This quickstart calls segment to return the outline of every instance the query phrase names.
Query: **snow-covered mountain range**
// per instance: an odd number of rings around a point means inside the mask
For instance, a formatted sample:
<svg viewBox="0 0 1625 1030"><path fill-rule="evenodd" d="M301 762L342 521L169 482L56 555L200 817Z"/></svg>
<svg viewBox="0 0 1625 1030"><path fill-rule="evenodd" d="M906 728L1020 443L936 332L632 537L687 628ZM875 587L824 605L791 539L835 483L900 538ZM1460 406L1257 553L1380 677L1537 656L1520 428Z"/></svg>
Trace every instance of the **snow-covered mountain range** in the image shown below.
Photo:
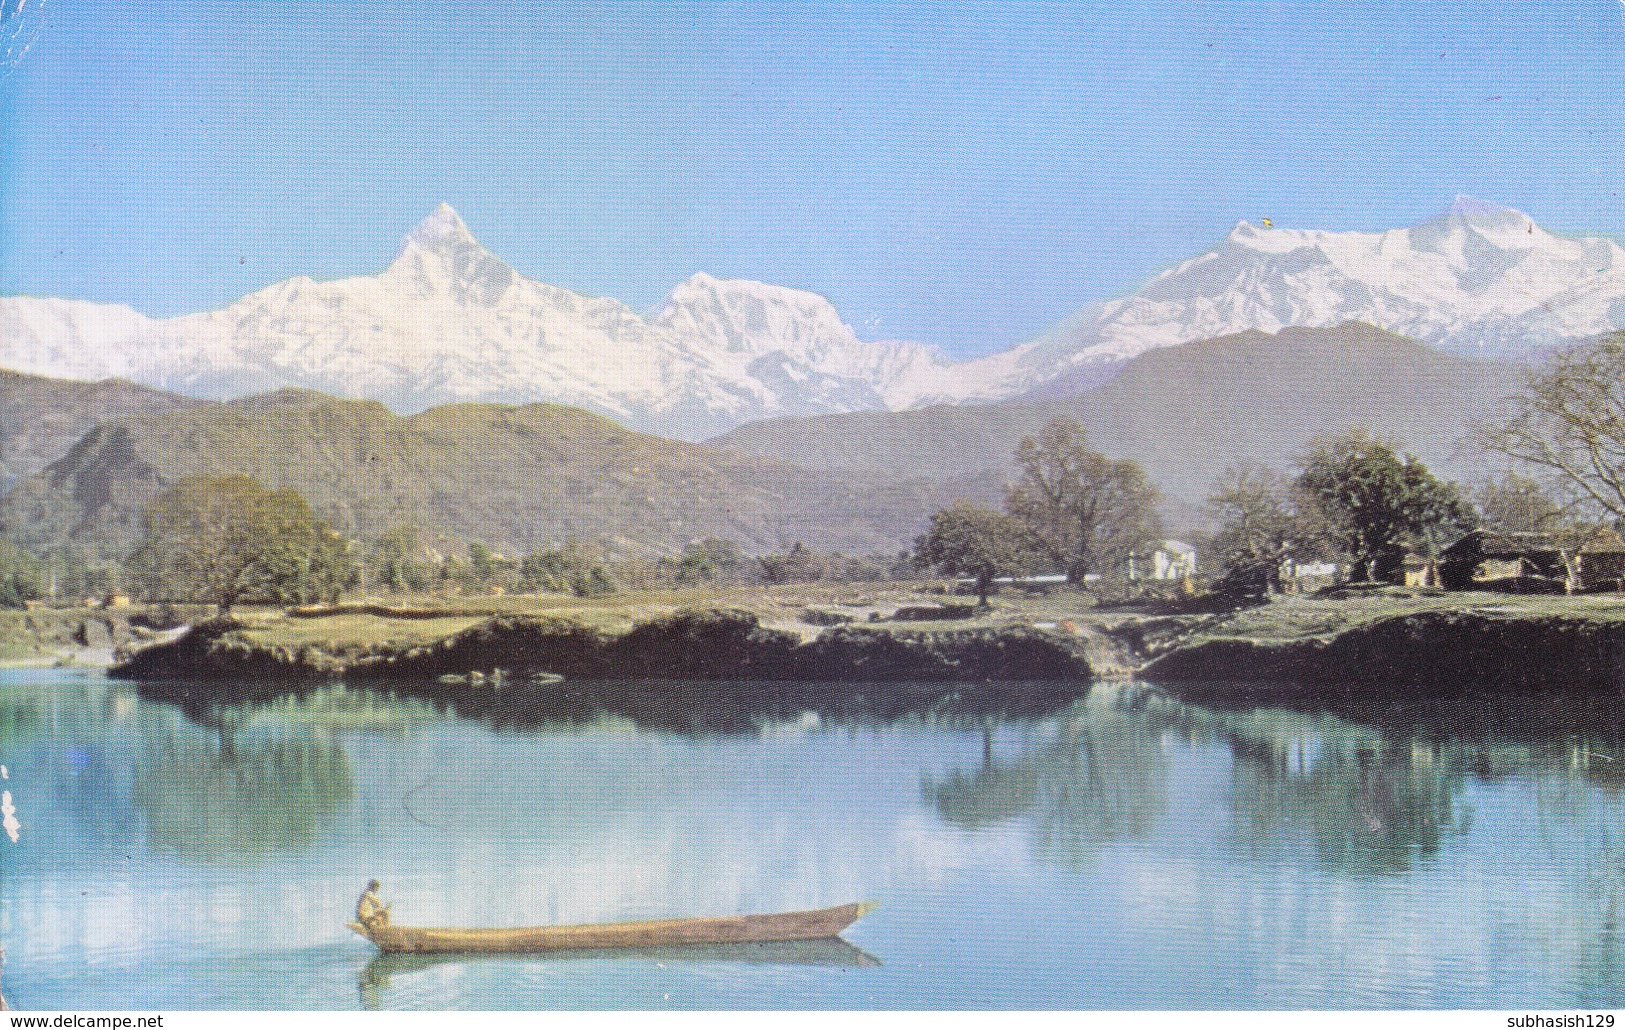
<svg viewBox="0 0 1625 1030"><path fill-rule="evenodd" d="M588 408L637 427L695 440L760 417L907 405L893 387L914 369L943 363L935 353L916 344L860 342L825 298L759 283L697 275L676 288L648 318L613 299L592 298L526 278L480 246L453 209L442 205L406 236L396 257L382 273L322 283L300 277L266 288L219 310L164 319L150 319L126 307L34 298L0 298L0 368L77 380L117 377L198 397L226 398L290 385L378 400L404 413L452 401L555 402Z"/></svg>
<svg viewBox="0 0 1625 1030"><path fill-rule="evenodd" d="M1171 267L1125 298L1089 305L1034 341L985 357L957 363L918 343L860 341L827 300L815 294L753 282L694 275L645 316L612 299L591 298L526 278L480 246L451 207L442 206L407 235L395 260L380 274L320 283L301 277L268 287L220 310L155 320L126 307L56 299L0 298L0 368L82 380L114 376L199 397L225 397L290 385L382 401L402 412L456 400L549 401L586 407L643 429L694 440L763 417L1005 399L1026 393L1070 393L1108 377L1123 361L1147 350L1245 331L1363 321L1460 353L1520 359L1625 326L1625 251L1608 239L1570 239L1543 230L1524 214L1459 196L1447 213L1419 225L1377 233L1322 232L1237 225L1215 249Z"/></svg>
<svg viewBox="0 0 1625 1030"><path fill-rule="evenodd" d="M1038 339L963 366L962 383L997 384L993 393L962 393L956 400L995 399L1014 391L1059 397L1104 380L1125 360L1150 350L1255 329L1274 333L1285 327L1327 327L1353 321L1365 322L1465 356L1531 361L1555 348L1625 327L1625 253L1615 241L1598 238L1575 239L1549 233L1521 212L1459 195L1446 212L1419 225L1374 233L1310 231L1237 224L1216 248L1166 269L1129 296L1085 306Z"/></svg>

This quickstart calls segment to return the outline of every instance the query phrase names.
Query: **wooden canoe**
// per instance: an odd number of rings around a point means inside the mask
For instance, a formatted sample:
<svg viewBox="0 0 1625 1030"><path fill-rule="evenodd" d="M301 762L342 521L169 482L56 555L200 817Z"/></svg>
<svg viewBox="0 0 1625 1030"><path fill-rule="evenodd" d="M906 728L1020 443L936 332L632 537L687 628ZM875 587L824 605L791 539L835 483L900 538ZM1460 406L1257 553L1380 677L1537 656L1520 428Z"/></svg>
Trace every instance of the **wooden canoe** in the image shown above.
<svg viewBox="0 0 1625 1030"><path fill-rule="evenodd" d="M645 948L690 945L818 940L835 937L874 906L870 903L855 903L813 911L711 918L686 918L617 923L499 929L471 928L426 928L392 925L369 930L354 921L346 925L387 953L426 954L465 953L522 953L611 948Z"/></svg>

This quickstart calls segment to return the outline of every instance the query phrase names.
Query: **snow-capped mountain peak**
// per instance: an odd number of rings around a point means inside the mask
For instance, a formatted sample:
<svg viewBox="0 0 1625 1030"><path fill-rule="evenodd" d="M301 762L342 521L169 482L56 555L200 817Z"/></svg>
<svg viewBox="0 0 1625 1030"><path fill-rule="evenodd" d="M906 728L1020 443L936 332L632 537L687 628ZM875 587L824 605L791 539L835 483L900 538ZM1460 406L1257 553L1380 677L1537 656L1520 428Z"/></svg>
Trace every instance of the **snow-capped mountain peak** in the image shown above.
<svg viewBox="0 0 1625 1030"><path fill-rule="evenodd" d="M1455 216L1465 219L1475 219L1479 218L1498 219L1505 216L1513 216L1528 219L1523 213L1511 208L1464 194L1457 194L1443 217Z"/></svg>
<svg viewBox="0 0 1625 1030"><path fill-rule="evenodd" d="M613 299L589 297L525 277L483 247L451 206L442 204L406 235L395 258L380 274L323 282L300 277L263 288L220 310L155 321L124 309L77 302L0 297L0 365L33 373L94 380L112 374L198 396L225 398L290 386L380 400L402 412L450 401L555 402L588 408L640 428L696 439L769 415L804 414L886 407L898 384L938 359L916 344L860 342L827 300L813 293L699 274L677 288L649 319Z"/></svg>
<svg viewBox="0 0 1625 1030"><path fill-rule="evenodd" d="M448 203L441 203L402 239L402 253L409 248L436 249L444 244L459 245L478 244L457 212Z"/></svg>
<svg viewBox="0 0 1625 1030"><path fill-rule="evenodd" d="M811 292L740 279L722 279L700 272L673 289L648 315L651 324L704 347L720 367L732 367L737 375L762 383L772 404L787 410L820 411L857 410L907 406L916 394L918 381L948 366L934 349L908 342L861 342L827 298Z"/></svg>
<svg viewBox="0 0 1625 1030"><path fill-rule="evenodd" d="M1544 230L1523 212L1460 194L1443 213L1413 226L1377 232L1338 232L1236 224L1216 248L1170 266L1127 297L1089 305L1038 340L1009 352L1020 371L1011 373L1036 385L1065 376L1083 382L1082 369L1108 367L1150 349L1254 330L1276 332L1287 326L1324 327L1357 320L1462 353L1517 359L1625 327L1625 251L1609 239L1564 237Z"/></svg>
<svg viewBox="0 0 1625 1030"><path fill-rule="evenodd" d="M404 237L400 250L384 276L400 280L422 296L438 295L460 303L492 305L520 278L512 268L481 245L450 205L443 203Z"/></svg>
<svg viewBox="0 0 1625 1030"><path fill-rule="evenodd" d="M672 290L650 314L650 321L674 331L710 339L728 351L755 356L778 351L804 358L860 342L827 299L814 293L745 280L724 280L700 271Z"/></svg>

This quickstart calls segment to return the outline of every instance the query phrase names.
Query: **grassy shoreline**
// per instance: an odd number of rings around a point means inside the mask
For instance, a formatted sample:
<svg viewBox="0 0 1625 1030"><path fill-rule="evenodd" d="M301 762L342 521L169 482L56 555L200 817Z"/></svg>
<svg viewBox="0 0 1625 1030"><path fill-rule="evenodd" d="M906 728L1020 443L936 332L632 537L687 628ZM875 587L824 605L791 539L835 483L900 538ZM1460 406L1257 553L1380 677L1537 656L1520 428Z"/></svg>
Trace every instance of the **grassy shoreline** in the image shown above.
<svg viewBox="0 0 1625 1030"><path fill-rule="evenodd" d="M1335 595L1294 598L1243 611L1188 635L1177 648L1153 658L1137 674L1149 682L1176 687L1184 695L1225 692L1227 682L1265 684L1281 695L1309 696L1329 694L1402 697L1421 693L1441 695L1464 691L1614 691L1625 683L1625 595L1517 597L1499 594L1388 588Z"/></svg>
<svg viewBox="0 0 1625 1030"><path fill-rule="evenodd" d="M1198 684L1245 680L1278 685L1282 691L1450 689L1466 685L1526 689L1608 689L1625 681L1625 596L1531 597L1394 588L1277 598L1266 604L1207 613L1169 602L1101 607L1086 593L998 597L988 610L971 612L936 584L865 585L647 591L590 598L535 596L369 599L326 609L240 611L230 628L215 631L212 655L161 648L125 675L238 675L255 672L311 678L432 677L515 665L595 678L670 673L674 678L1029 679L1057 674L1092 679L1138 678L1191 690ZM34 639L9 636L0 663L45 665L96 656L73 637L89 622L129 623L131 615L74 610L33 615ZM709 613L732 626L695 624L694 613ZM1023 662L1033 662L1033 676L1017 677Z"/></svg>

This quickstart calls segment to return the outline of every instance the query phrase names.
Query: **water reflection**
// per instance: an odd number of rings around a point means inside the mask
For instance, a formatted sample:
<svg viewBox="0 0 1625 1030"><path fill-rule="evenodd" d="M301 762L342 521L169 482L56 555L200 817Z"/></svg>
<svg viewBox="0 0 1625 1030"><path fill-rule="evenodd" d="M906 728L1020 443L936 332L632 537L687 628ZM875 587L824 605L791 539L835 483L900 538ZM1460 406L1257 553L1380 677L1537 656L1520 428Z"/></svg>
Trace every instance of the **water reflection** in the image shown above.
<svg viewBox="0 0 1625 1030"><path fill-rule="evenodd" d="M1232 805L1238 838L1254 853L1270 850L1306 829L1322 862L1335 869L1360 874L1400 872L1437 853L1445 836L1464 834L1471 827L1471 811L1457 801L1465 776L1454 764L1436 762L1409 745L1388 740L1367 740L1356 727L1328 728L1306 735L1300 728L1282 727L1280 732L1222 730L1233 754Z"/></svg>
<svg viewBox="0 0 1625 1030"><path fill-rule="evenodd" d="M531 691L410 693L336 687L306 689L250 704L197 703L182 708L191 721L212 731L210 742L175 730L148 733L133 795L160 847L194 858L307 846L322 818L343 809L353 795L347 756L333 735L342 730L400 733L454 715L499 731L560 732L619 724L638 730L702 736L917 724L976 732L981 740L981 762L922 776L920 795L946 824L972 831L1018 821L1030 829L1034 856L1072 867L1086 866L1103 844L1151 836L1168 805L1169 733L1184 744L1219 743L1230 756L1231 845L1260 856L1307 838L1325 867L1359 875L1400 873L1436 855L1446 840L1470 832L1474 811L1458 797L1467 782L1540 770L1574 772L1604 785L1625 784L1625 718L1585 699L1542 698L1531 705L1499 696L1467 709L1462 703L1361 705L1342 709L1203 708L1143 686L1103 687L1081 700L1071 686L1008 693L960 686L935 689L896 685L714 684L690 695L671 683L599 683ZM1024 727L1022 746L1013 754L1000 754L993 743L1001 727ZM113 810L87 801L86 812Z"/></svg>
<svg viewBox="0 0 1625 1030"><path fill-rule="evenodd" d="M298 849L312 844L322 821L342 811L354 795L349 759L341 746L317 727L247 728L252 716L243 710L220 709L211 713L212 738L172 727L154 727L142 737L130 798L144 817L153 850L189 859L206 860L259 856L269 851Z"/></svg>
<svg viewBox="0 0 1625 1030"><path fill-rule="evenodd" d="M1139 685L1003 695L958 687L707 685L690 696L670 684L573 685L567 690L439 695L330 687L176 706L148 702L127 686L82 679L0 686L0 752L25 823L20 845L1 838L0 929L12 951L7 997L24 1005L352 1005L658 1007L677 986L693 1007L1226 1007L1620 1003L1625 997L1625 822L1620 717L1596 702L1491 699L1474 708L1408 704L1375 708L1191 704ZM853 935L887 964L835 942L784 951L582 953L520 959L377 959L342 927L367 876L381 878L404 923L525 925L812 908L872 896L884 903Z"/></svg>
<svg viewBox="0 0 1625 1030"><path fill-rule="evenodd" d="M178 690L172 685L142 686L143 694L171 702L195 721L210 723L222 710L328 713L327 726L340 712L364 710L401 719L454 715L496 730L564 730L620 721L642 730L690 734L753 734L772 728L809 722L854 726L883 726L921 720L936 725L975 725L987 720L1002 721L1040 718L1061 709L1088 691L1075 684L968 685L754 682L688 684L665 681L569 682L556 685L480 690L418 683L404 690L297 686L270 696L263 685L244 689Z"/></svg>
<svg viewBox="0 0 1625 1030"><path fill-rule="evenodd" d="M1329 725L1411 746L1422 752L1435 752L1474 776L1487 779L1526 772L1532 769L1574 772L1602 785L1625 785L1625 708L1616 697L1558 691L1538 693L1491 693L1466 690L1447 697L1424 697L1401 691L1389 697L1312 695L1295 700L1278 689L1232 684L1201 684L1181 687L1177 696L1195 711L1206 711L1217 717L1260 725L1259 712L1267 719L1297 719L1299 726Z"/></svg>
<svg viewBox="0 0 1625 1030"><path fill-rule="evenodd" d="M1153 828L1166 806L1169 762L1161 741L1164 721L1147 711L1144 693L1104 688L1055 717L1045 733L1011 759L994 758L991 726L985 726L982 763L971 773L956 769L942 778L926 778L921 793L945 821L970 830L1022 817L1032 824L1036 854L1071 866L1088 865L1100 845L1124 839L1143 838Z"/></svg>
<svg viewBox="0 0 1625 1030"><path fill-rule="evenodd" d="M397 975L409 975L438 967L475 967L483 965L539 966L591 961L604 962L640 961L659 964L662 969L666 963L709 964L713 963L820 967L827 969L852 969L879 968L882 961L841 938L819 940L580 950L561 950L533 956L379 954L366 964L357 976L358 995L363 1009L376 1010L382 1007L383 996Z"/></svg>

